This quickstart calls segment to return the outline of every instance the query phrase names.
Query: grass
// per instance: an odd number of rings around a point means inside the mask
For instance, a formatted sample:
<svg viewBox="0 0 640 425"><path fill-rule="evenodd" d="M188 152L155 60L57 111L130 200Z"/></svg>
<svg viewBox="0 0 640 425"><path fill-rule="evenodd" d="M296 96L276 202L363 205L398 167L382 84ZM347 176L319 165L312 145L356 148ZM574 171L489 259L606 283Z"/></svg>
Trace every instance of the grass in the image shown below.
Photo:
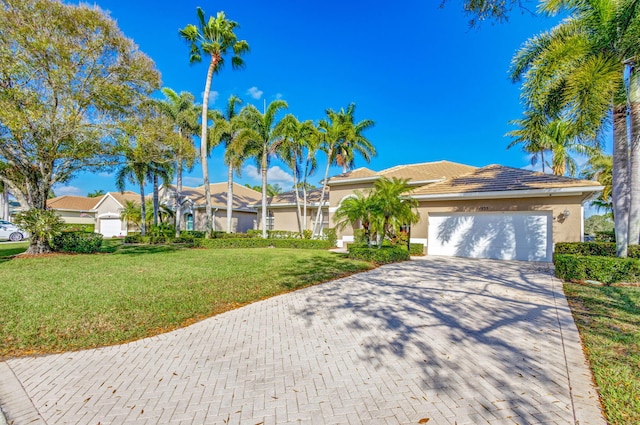
<svg viewBox="0 0 640 425"><path fill-rule="evenodd" d="M599 391L607 420L610 425L636 424L640 423L640 286L592 286L576 284L565 284L565 291L584 344Z"/></svg>
<svg viewBox="0 0 640 425"><path fill-rule="evenodd" d="M102 255L56 255L40 257L18 257L0 262L0 358L90 348L130 341L181 327L210 316L268 297L371 268L369 263L354 261L328 251L277 249L189 249L167 246L120 246L120 241L106 241ZM0 257L13 250L0 250Z"/></svg>

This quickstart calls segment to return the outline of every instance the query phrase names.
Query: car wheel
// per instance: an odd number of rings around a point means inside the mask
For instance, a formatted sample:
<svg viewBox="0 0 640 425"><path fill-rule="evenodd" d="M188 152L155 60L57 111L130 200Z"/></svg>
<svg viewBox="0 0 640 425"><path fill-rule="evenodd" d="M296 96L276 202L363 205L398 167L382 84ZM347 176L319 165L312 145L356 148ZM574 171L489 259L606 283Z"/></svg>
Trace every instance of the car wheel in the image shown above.
<svg viewBox="0 0 640 425"><path fill-rule="evenodd" d="M13 232L9 237L10 240L13 241L20 241L23 239L23 235L22 234L18 232Z"/></svg>

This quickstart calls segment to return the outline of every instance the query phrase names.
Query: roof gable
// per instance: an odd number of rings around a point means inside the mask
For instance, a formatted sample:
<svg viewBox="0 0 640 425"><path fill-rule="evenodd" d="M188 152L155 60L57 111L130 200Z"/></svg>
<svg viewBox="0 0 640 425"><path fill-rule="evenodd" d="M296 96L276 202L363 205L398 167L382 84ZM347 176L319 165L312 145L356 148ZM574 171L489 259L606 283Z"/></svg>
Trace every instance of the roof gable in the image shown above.
<svg viewBox="0 0 640 425"><path fill-rule="evenodd" d="M64 195L59 197L48 199L46 202L47 208L61 210L71 210L86 211L93 210L101 199L101 197L95 197L95 198L79 196Z"/></svg>

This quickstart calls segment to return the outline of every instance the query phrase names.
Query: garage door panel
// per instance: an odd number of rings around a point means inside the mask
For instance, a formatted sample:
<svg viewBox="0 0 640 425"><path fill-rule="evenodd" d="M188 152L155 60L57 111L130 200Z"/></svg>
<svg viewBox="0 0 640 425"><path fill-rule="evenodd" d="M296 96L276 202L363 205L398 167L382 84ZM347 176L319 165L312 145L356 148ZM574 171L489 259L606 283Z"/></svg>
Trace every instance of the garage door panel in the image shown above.
<svg viewBox="0 0 640 425"><path fill-rule="evenodd" d="M122 222L120 219L108 218L100 219L100 233L105 237L111 237L120 236L122 233Z"/></svg>
<svg viewBox="0 0 640 425"><path fill-rule="evenodd" d="M440 255L476 258L513 259L532 261L551 261L551 240L550 215L546 213L507 213L503 214L483 213L460 213L456 214L429 215L429 230L428 253L432 255Z"/></svg>

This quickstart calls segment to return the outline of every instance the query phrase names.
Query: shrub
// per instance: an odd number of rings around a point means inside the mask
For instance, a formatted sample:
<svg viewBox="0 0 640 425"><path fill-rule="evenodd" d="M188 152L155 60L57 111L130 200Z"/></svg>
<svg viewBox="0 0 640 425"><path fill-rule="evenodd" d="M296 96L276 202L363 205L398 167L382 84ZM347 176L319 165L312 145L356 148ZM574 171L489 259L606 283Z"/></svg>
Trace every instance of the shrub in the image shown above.
<svg viewBox="0 0 640 425"><path fill-rule="evenodd" d="M599 231L595 232L595 237L596 241L605 242L615 242L615 232L613 231Z"/></svg>
<svg viewBox="0 0 640 425"><path fill-rule="evenodd" d="M196 231L193 230L189 231L181 231L180 235L183 236L189 237L190 236L194 238L205 238L206 234L206 232L202 231Z"/></svg>
<svg viewBox="0 0 640 425"><path fill-rule="evenodd" d="M619 282L637 282L640 278L640 260L633 258L626 258L595 256L587 256L575 254L560 254L556 253L553 258L555 267L556 276L561 279L567 281L576 281L581 282L587 280L593 280L608 284Z"/></svg>
<svg viewBox="0 0 640 425"><path fill-rule="evenodd" d="M303 235L302 233L303 239L312 239L313 235L313 234L312 230L308 229L304 229L306 230L303 230Z"/></svg>
<svg viewBox="0 0 640 425"><path fill-rule="evenodd" d="M175 228L172 226L164 224L161 224L157 226L151 226L146 235L155 238L153 237L163 238L161 237L168 238L172 238L175 234Z"/></svg>
<svg viewBox="0 0 640 425"><path fill-rule="evenodd" d="M598 256L612 257L616 257L616 247L615 243L609 242L561 242L563 243L556 243L554 252L558 254L572 254ZM632 245L628 247L628 258L640 258L640 245Z"/></svg>
<svg viewBox="0 0 640 425"><path fill-rule="evenodd" d="M353 259L373 262L379 264L385 264L409 260L410 256L409 252L406 247L400 246L392 247L372 248L357 246L349 246L349 258Z"/></svg>
<svg viewBox="0 0 640 425"><path fill-rule="evenodd" d="M124 237L124 243L141 243L142 241L142 235L140 234L131 234Z"/></svg>
<svg viewBox="0 0 640 425"><path fill-rule="evenodd" d="M66 223L63 227L63 231L70 232L74 231L79 232L88 232L92 233L95 232L95 225L93 224L80 224Z"/></svg>
<svg viewBox="0 0 640 425"><path fill-rule="evenodd" d="M335 228L325 228L324 230L323 228L323 234L324 238L328 243L330 248L331 247L335 247L337 244L337 233Z"/></svg>
<svg viewBox="0 0 640 425"><path fill-rule="evenodd" d="M262 236L262 231L260 230L255 229L251 229L246 231L248 232L246 234L249 236L247 237L257 238L261 238Z"/></svg>
<svg viewBox="0 0 640 425"><path fill-rule="evenodd" d="M63 232L52 239L51 243L51 247L54 251L72 253L95 253L99 251L102 245L103 238L101 234L97 233L90 233L82 231L72 231L70 232Z"/></svg>
<svg viewBox="0 0 640 425"><path fill-rule="evenodd" d="M194 246L209 248L264 248L268 247L283 248L310 249L329 249L328 241L318 240L290 239L273 239L251 238L221 238L219 239L198 239L194 241Z"/></svg>
<svg viewBox="0 0 640 425"><path fill-rule="evenodd" d="M299 232L290 231L282 230L268 230L267 233L267 237L270 239L289 239L300 238L301 236Z"/></svg>
<svg viewBox="0 0 640 425"><path fill-rule="evenodd" d="M37 252L32 253L40 253L45 252L50 248L53 238L61 233L65 224L55 211L51 210L30 209L24 212L18 213L14 222L21 228L29 233L33 244L37 246Z"/></svg>
<svg viewBox="0 0 640 425"><path fill-rule="evenodd" d="M410 255L418 256L419 255L424 255L424 245L421 243L411 243L410 246Z"/></svg>
<svg viewBox="0 0 640 425"><path fill-rule="evenodd" d="M250 235L245 233L227 233L223 231L216 231L212 233L212 238L216 239L231 238L236 239L245 238L249 238L254 237Z"/></svg>
<svg viewBox="0 0 640 425"><path fill-rule="evenodd" d="M359 244L367 245L367 238L363 229L354 229L354 243Z"/></svg>

